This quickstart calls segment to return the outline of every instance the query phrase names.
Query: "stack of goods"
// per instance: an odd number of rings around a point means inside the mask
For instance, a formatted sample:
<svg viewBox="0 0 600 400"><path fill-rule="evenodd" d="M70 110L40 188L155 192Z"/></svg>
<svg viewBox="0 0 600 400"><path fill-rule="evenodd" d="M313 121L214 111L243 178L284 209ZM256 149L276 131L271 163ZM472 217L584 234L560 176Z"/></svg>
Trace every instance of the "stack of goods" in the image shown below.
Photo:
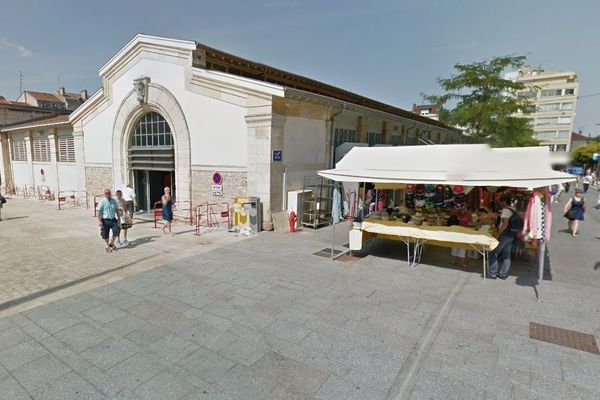
<svg viewBox="0 0 600 400"><path fill-rule="evenodd" d="M464 187L459 185L457 185L452 188L454 195L454 208L458 210L461 210L465 208L466 204L466 195L464 191Z"/></svg>

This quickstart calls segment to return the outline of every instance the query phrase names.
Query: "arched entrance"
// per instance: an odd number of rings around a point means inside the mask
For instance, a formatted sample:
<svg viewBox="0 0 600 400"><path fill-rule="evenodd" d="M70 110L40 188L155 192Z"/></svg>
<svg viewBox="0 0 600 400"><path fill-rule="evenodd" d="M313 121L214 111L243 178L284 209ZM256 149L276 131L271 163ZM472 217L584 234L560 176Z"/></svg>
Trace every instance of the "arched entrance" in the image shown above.
<svg viewBox="0 0 600 400"><path fill-rule="evenodd" d="M169 124L158 112L151 111L142 115L133 126L133 131L131 135L127 156L128 166L134 182L134 187L138 201L138 208L146 210L152 209L155 202L160 200L164 187L170 187L173 194L175 194L175 155L173 138Z"/></svg>
<svg viewBox="0 0 600 400"><path fill-rule="evenodd" d="M154 112L164 119L171 133L175 159L175 168L173 181L176 185L176 189L173 194L178 203L185 204L191 200L191 148L189 131L185 115L176 98L163 86L150 82L146 86L146 99L141 103L135 90L131 90L122 101L115 116L112 134L113 174L114 187L118 187L133 180L134 174L130 168L129 158L129 149L132 143L132 139L139 121L148 113Z"/></svg>

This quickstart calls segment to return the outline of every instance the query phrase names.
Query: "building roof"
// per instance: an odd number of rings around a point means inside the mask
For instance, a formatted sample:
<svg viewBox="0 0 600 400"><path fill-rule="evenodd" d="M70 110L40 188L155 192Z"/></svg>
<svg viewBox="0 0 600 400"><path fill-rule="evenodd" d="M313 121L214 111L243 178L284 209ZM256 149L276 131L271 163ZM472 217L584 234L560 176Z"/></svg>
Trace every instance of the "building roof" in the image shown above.
<svg viewBox="0 0 600 400"><path fill-rule="evenodd" d="M587 141L591 139L591 137L579 134L580 133L572 132L571 137L571 141Z"/></svg>
<svg viewBox="0 0 600 400"><path fill-rule="evenodd" d="M43 92L29 91L25 91L26 94L33 97L34 98L39 101L45 101L52 102L63 103L63 99L62 101L57 95L50 93Z"/></svg>
<svg viewBox="0 0 600 400"><path fill-rule="evenodd" d="M298 75L264 64L248 60L197 42L194 60L194 66L226 73L275 84L308 92L313 93L373 109L446 129L456 130L441 122L425 117L413 113L354 93L322 82Z"/></svg>
<svg viewBox="0 0 600 400"><path fill-rule="evenodd" d="M4 126L1 130L2 132L17 130L41 127L58 125L69 124L69 114L64 114L62 115L55 115L50 117L44 116L46 117L37 118L26 121Z"/></svg>

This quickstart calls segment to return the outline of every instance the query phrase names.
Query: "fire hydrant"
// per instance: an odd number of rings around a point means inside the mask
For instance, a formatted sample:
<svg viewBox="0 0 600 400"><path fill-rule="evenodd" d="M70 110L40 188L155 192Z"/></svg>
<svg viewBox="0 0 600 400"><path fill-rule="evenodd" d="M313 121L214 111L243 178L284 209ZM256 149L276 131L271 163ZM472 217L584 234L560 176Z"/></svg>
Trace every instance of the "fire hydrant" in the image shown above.
<svg viewBox="0 0 600 400"><path fill-rule="evenodd" d="M291 211L289 215L289 226L290 232L295 232L296 230L297 217L295 212L293 211Z"/></svg>

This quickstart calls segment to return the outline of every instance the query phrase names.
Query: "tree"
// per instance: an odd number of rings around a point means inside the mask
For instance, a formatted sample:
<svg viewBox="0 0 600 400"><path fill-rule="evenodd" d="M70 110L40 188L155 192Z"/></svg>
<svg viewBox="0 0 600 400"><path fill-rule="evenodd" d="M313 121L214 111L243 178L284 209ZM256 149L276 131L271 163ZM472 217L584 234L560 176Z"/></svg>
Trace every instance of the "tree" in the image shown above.
<svg viewBox="0 0 600 400"><path fill-rule="evenodd" d="M449 103L455 103L454 108L450 108L443 116L444 122L456 126L464 127L473 141L487 143L493 146L502 147L513 147L537 145L527 119L515 114L528 115L532 110L532 102L521 93L528 89L524 83L505 79L501 76L506 69L517 69L523 66L526 60L526 56L503 56L470 64L457 64L453 67L458 71L454 77L437 79L439 84L445 94L424 96L427 101L435 103L441 107Z"/></svg>
<svg viewBox="0 0 600 400"><path fill-rule="evenodd" d="M581 166L585 168L592 165L593 161L592 159L594 153L600 153L600 141L593 140L584 146L580 147L576 149L572 152L572 156L574 164Z"/></svg>

